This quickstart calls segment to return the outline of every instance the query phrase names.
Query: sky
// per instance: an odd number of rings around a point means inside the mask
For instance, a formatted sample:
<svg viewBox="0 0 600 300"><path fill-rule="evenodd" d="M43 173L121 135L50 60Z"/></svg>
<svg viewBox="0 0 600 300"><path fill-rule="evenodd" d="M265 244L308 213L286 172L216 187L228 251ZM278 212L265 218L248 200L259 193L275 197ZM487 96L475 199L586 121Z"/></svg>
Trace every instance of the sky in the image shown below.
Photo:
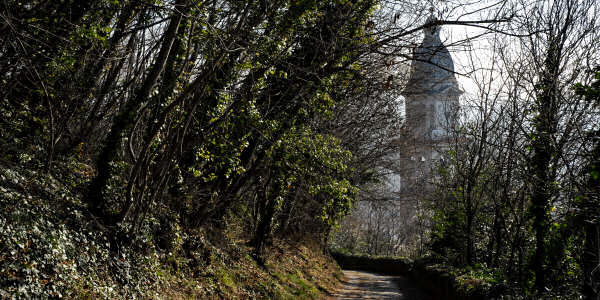
<svg viewBox="0 0 600 300"><path fill-rule="evenodd" d="M494 35L485 29L463 25L444 25L441 31L441 39L450 51L455 65L456 77L461 87L465 93L464 97L475 97L478 93L478 88L474 81L487 75L485 69L491 65L493 52L491 48L490 40ZM449 12L441 12L443 20L459 20L463 21L470 20L484 20L494 18L494 7L498 7L503 1L494 0L496 1L460 1L468 4L454 9L444 9L445 6L450 6L449 1L436 1L441 3L440 10L449 10ZM457 1L453 1L452 5L457 5Z"/></svg>

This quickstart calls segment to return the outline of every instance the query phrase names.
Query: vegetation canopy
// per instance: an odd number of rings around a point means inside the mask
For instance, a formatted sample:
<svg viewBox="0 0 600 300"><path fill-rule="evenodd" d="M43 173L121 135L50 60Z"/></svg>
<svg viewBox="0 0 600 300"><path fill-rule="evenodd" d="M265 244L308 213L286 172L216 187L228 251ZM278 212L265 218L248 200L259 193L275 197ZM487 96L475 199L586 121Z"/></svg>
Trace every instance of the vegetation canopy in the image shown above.
<svg viewBox="0 0 600 300"><path fill-rule="evenodd" d="M0 3L0 233L0 298L307 298L322 297L340 275L326 248L364 254L426 256L450 269L505 287L524 297L599 297L599 201L598 54L598 5L594 0L496 1L486 6L456 0L428 10L431 4L424 1L368 0L153 0L25 1L5 0ZM404 198L386 192L386 180L403 172L400 156L409 153L402 92L410 76L410 62L426 56L413 54L422 32L446 24L482 29L493 58L481 67L471 62L480 93L460 102L472 104L448 131L455 131L442 152L445 158L416 189L421 193ZM470 46L470 36L452 46ZM452 63L451 52L445 51L444 61Z"/></svg>

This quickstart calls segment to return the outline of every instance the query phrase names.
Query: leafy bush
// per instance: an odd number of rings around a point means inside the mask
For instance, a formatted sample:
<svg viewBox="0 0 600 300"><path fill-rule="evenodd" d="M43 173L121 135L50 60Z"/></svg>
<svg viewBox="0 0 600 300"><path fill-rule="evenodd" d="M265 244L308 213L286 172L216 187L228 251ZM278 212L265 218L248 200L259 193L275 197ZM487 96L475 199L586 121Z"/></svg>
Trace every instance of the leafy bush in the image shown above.
<svg viewBox="0 0 600 300"><path fill-rule="evenodd" d="M107 299L121 297L133 298L152 294L158 291L166 273L161 265L158 251L146 251L145 255L123 248L115 252L111 250L111 238L104 234L100 224L80 205L79 196L73 194L68 187L53 177L34 171L14 167L0 169L0 279L0 290L3 297L10 295L17 298L46 298L65 297L72 298L87 297ZM135 243L144 243L142 239Z"/></svg>

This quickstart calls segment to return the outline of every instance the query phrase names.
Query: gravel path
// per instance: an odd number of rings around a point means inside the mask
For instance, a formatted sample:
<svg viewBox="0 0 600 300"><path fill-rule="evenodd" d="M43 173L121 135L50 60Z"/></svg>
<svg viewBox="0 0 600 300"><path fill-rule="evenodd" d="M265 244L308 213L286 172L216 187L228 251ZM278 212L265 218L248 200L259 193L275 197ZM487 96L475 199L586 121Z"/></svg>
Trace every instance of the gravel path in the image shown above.
<svg viewBox="0 0 600 300"><path fill-rule="evenodd" d="M343 285L333 295L332 299L391 299L430 300L432 298L414 286L414 284L404 277L400 276L389 276L357 271L344 270L343 272L345 277L343 281Z"/></svg>

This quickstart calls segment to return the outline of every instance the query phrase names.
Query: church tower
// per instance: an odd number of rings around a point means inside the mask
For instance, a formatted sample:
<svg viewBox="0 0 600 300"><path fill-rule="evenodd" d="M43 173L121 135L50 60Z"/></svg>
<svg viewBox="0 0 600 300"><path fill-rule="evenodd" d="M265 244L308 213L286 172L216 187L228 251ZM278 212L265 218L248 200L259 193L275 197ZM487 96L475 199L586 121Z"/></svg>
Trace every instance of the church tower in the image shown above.
<svg viewBox="0 0 600 300"><path fill-rule="evenodd" d="M406 121L405 126L407 130L406 149L403 155L402 163L407 170L403 174L403 190L414 185L415 181L423 183L429 175L429 171L437 160L443 159L439 151L447 148L448 143L453 134L456 123L456 113L459 106L459 97L462 93L454 74L454 65L450 53L440 39L440 27L435 24L436 18L430 17L424 30L424 38L420 46L414 50L410 76L406 86L402 93L405 99L405 111Z"/></svg>

